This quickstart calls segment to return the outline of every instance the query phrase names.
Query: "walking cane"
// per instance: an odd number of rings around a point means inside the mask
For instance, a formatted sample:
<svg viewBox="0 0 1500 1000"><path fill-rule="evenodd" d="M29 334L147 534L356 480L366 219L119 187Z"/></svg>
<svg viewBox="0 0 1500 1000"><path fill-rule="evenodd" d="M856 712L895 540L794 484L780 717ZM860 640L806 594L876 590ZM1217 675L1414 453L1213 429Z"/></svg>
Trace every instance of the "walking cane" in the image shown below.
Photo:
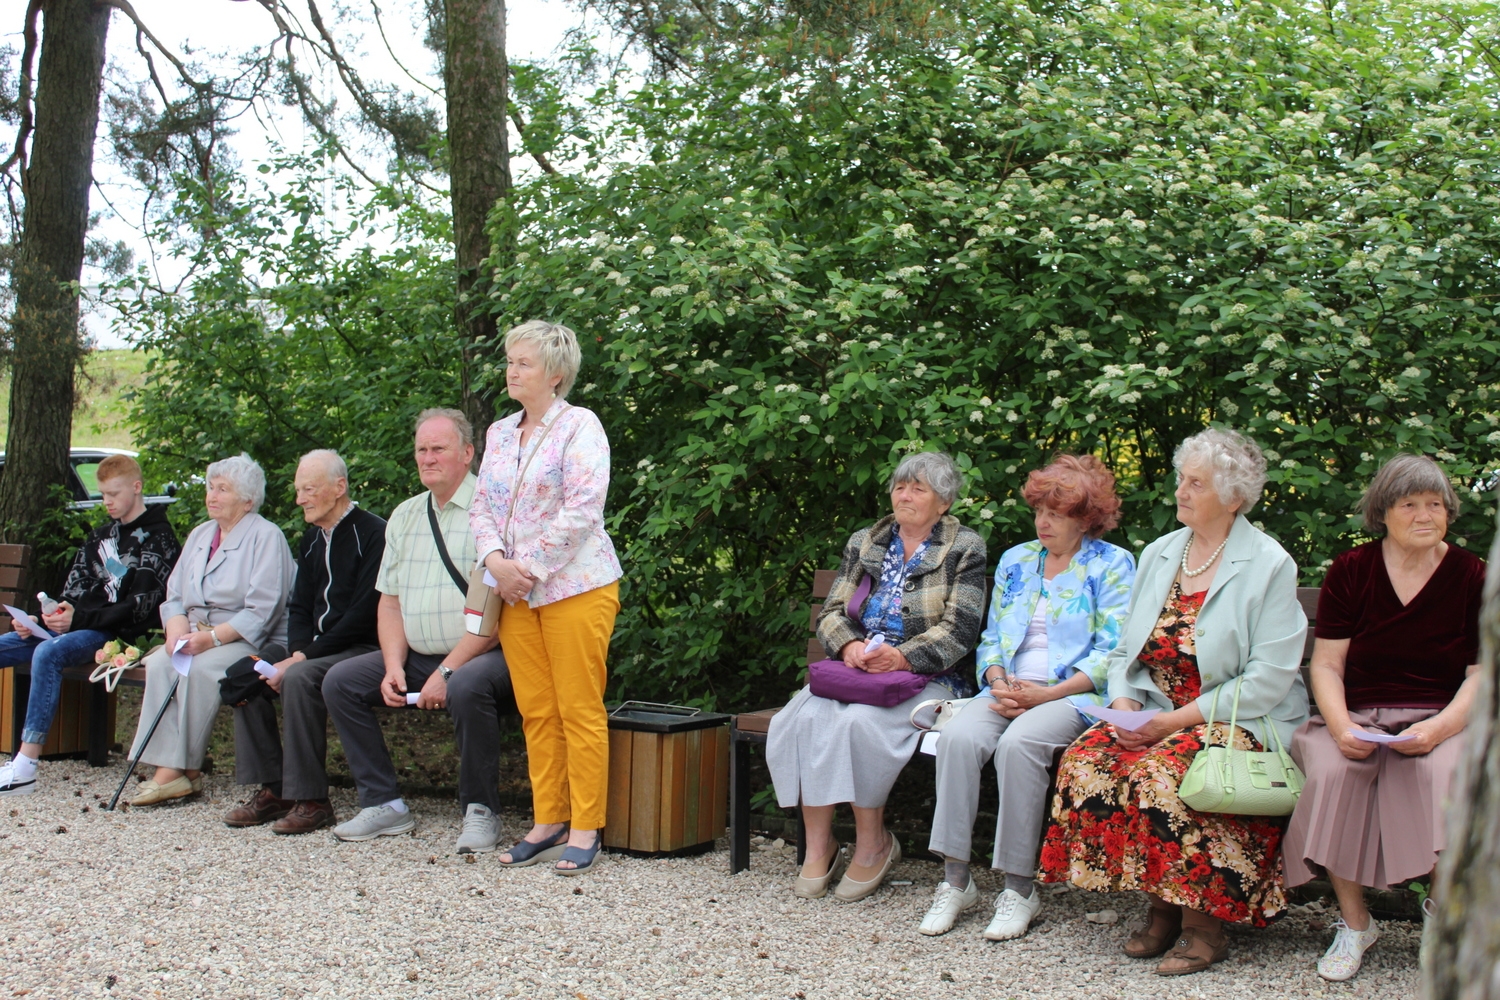
<svg viewBox="0 0 1500 1000"><path fill-rule="evenodd" d="M114 811L119 798L145 751L175 694L181 677L174 672L172 683L167 694L140 745L140 751L130 762L107 807L108 811Z"/></svg>

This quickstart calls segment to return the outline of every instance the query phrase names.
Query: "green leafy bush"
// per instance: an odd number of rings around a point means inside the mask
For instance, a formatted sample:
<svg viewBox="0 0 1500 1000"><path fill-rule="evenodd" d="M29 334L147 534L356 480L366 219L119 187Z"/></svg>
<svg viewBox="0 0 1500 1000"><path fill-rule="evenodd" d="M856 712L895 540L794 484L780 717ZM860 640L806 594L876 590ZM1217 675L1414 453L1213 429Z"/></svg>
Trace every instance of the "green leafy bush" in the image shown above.
<svg viewBox="0 0 1500 1000"><path fill-rule="evenodd" d="M452 331L453 271L445 219L416 207L334 186L338 213L327 212L328 165L318 157L288 156L270 166L287 186L280 193L240 182L209 195L189 182L182 188L174 230L162 241L190 260L192 283L182 292L151 288L143 277L116 292L115 299L136 345L151 351L144 387L133 402L132 417L148 476L186 483L171 513L180 533L204 519L200 478L209 462L244 450L264 466L268 480L266 515L296 534L304 525L290 486L299 456L315 448L336 448L350 465L351 495L381 516L420 488L412 458L412 421L423 407L459 403L458 347ZM389 227L382 252L363 244L376 224Z"/></svg>
<svg viewBox="0 0 1500 1000"><path fill-rule="evenodd" d="M539 315L570 323L585 340L585 367L574 400L601 413L615 450L611 526L628 572L612 670L621 693L743 705L779 701L798 681L812 570L834 565L847 535L885 510L884 479L903 453L931 447L954 452L970 481L955 513L988 537L993 554L1033 534L1019 491L1026 472L1060 449L1096 451L1120 474L1128 499L1119 541L1136 547L1172 527L1170 454L1178 440L1214 421L1246 429L1267 449L1272 479L1253 517L1291 549L1311 585L1336 553L1362 539L1350 514L1363 485L1385 457L1404 448L1437 456L1472 500L1452 534L1477 552L1487 547L1493 510L1484 499L1500 438L1496 322L1495 14L1489 6L1351 2L1337 9L1288 2L1123 4L1085 7L976 3L945 43L880 46L835 65L816 60L817 40L789 35L690 77L657 81L630 95L606 87L554 161L574 157L574 169L523 185L495 223L517 255L497 260L490 298L503 326Z"/></svg>

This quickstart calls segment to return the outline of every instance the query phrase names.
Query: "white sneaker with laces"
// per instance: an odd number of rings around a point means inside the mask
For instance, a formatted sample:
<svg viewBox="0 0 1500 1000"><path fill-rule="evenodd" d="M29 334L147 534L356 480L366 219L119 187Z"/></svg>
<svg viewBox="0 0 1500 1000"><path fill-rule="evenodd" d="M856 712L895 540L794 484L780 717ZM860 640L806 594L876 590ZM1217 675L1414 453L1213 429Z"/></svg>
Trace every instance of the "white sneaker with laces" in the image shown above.
<svg viewBox="0 0 1500 1000"><path fill-rule="evenodd" d="M919 933L934 937L946 933L953 927L958 915L976 905L979 900L979 892L971 877L966 888L961 890L945 881L940 883L937 888L934 900L919 926Z"/></svg>
<svg viewBox="0 0 1500 1000"><path fill-rule="evenodd" d="M463 821L462 830L456 845L458 854L485 853L495 850L500 835L500 821L498 815L480 803L469 803Z"/></svg>
<svg viewBox="0 0 1500 1000"><path fill-rule="evenodd" d="M0 796L16 796L34 793L36 785L35 776L24 780L18 778L15 765L13 761L0 766Z"/></svg>
<svg viewBox="0 0 1500 1000"><path fill-rule="evenodd" d="M380 836L395 836L409 832L415 828L414 818L410 811L399 812L387 804L363 808L355 817L333 828L333 834L338 840L357 842L372 840Z"/></svg>
<svg viewBox="0 0 1500 1000"><path fill-rule="evenodd" d="M1361 931L1353 930L1342 918L1333 925L1336 932L1334 940L1325 954L1318 962L1317 971L1320 976L1329 981L1342 982L1353 978L1361 968L1363 954L1377 941L1380 935L1379 925L1372 918L1368 929Z"/></svg>
<svg viewBox="0 0 1500 1000"><path fill-rule="evenodd" d="M1007 889L997 897L994 917L983 933L985 939L993 941L1009 940L1024 936L1033 920L1042 907L1042 901L1039 893L1034 886L1030 898L1023 898L1015 890Z"/></svg>

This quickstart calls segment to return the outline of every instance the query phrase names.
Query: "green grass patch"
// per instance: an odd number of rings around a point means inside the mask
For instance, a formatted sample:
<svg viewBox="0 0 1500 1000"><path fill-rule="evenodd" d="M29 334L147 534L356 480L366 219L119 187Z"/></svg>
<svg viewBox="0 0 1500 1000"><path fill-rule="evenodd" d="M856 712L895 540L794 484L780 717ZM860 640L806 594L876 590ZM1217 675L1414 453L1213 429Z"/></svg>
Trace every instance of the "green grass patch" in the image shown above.
<svg viewBox="0 0 1500 1000"><path fill-rule="evenodd" d="M76 380L76 403L73 421L72 442L73 447L108 447L132 449L138 448L126 421L128 406L127 393L141 387L148 357L146 353L127 349L96 350L85 356ZM0 377L0 451L8 433L8 423L11 373L7 370Z"/></svg>

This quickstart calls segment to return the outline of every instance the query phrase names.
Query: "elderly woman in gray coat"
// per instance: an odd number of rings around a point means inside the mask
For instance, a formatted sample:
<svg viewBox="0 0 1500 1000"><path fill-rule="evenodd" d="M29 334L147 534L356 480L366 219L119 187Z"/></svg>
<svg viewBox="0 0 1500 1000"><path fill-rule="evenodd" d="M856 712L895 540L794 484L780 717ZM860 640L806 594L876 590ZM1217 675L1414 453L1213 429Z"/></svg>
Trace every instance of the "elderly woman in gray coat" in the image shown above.
<svg viewBox="0 0 1500 1000"><path fill-rule="evenodd" d="M806 830L806 860L794 890L806 899L824 896L844 861L831 829L836 804L852 803L857 837L847 871L834 890L835 897L849 902L873 894L900 857L899 842L884 827L884 804L897 775L911 756L920 735L908 718L920 701L970 693L969 670L954 670L972 651L980 632L987 550L980 536L948 514L962 481L956 464L944 453L921 453L903 460L892 477L890 491L893 514L854 534L846 545L840 569L818 621L817 636L829 655L868 673L904 670L931 678L921 693L891 708L818 697L806 686L772 720L768 734L767 761L781 807L800 806ZM871 583L868 599L851 616L848 605L866 576ZM878 632L886 637L882 644L872 642Z"/></svg>
<svg viewBox="0 0 1500 1000"><path fill-rule="evenodd" d="M230 665L271 643L286 644L286 607L296 569L283 531L256 512L265 498L265 476L260 466L244 454L208 465L205 504L211 518L191 531L167 583L166 599L160 609L167 642L145 658L147 680L133 753L141 752L141 760L156 766L154 777L140 786L132 806L152 805L192 794L202 789L201 765L220 702L219 682ZM148 745L140 749L150 722L170 692L174 673L181 676L173 699Z"/></svg>

